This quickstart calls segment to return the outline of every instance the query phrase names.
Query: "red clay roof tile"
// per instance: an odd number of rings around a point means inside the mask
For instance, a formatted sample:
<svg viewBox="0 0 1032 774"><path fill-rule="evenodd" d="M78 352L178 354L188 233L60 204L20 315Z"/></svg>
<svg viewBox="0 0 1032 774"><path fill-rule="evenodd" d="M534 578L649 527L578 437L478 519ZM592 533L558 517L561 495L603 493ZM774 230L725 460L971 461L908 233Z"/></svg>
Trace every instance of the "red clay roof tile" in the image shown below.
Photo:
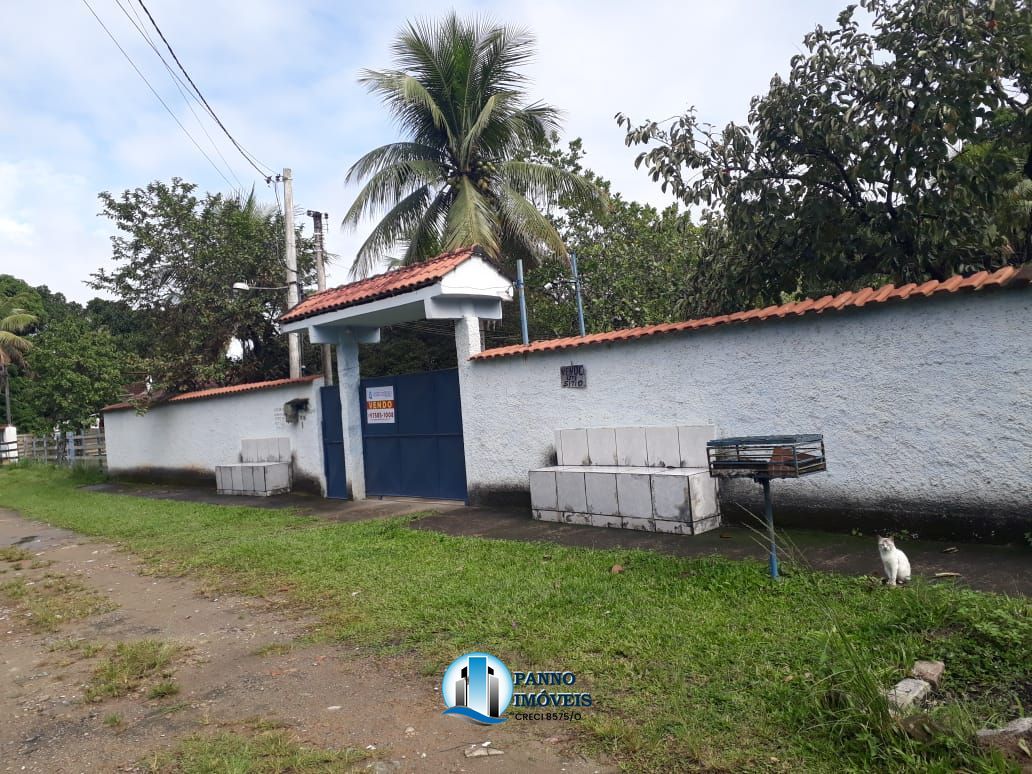
<svg viewBox="0 0 1032 774"><path fill-rule="evenodd" d="M474 255L480 255L478 248L473 247L442 254L430 260L390 271L309 296L279 317L281 323L294 322L321 314L419 289L433 284Z"/></svg>
<svg viewBox="0 0 1032 774"><path fill-rule="evenodd" d="M789 315L821 314L826 311L906 299L915 294L929 296L939 293L954 293L960 290L971 291L993 287L1022 286L1032 283L1032 263L1020 267L1008 266L989 274L983 271L966 277L957 275L944 281L931 280L920 285L911 283L897 287L890 284L877 289L865 288L855 292L848 291L835 296L825 296L815 301L811 299L731 314L658 325L620 330L581 337L576 336L507 346L486 350L476 355L471 359L482 360L622 341L656 335L692 330L734 322L745 322Z"/></svg>
<svg viewBox="0 0 1032 774"><path fill-rule="evenodd" d="M179 394L164 402L171 403L182 402L246 392L255 391L296 384L306 384L318 379L321 375L313 375L293 379L289 378L206 389ZM100 410L104 412L123 409L133 408L133 404L126 402L106 406Z"/></svg>

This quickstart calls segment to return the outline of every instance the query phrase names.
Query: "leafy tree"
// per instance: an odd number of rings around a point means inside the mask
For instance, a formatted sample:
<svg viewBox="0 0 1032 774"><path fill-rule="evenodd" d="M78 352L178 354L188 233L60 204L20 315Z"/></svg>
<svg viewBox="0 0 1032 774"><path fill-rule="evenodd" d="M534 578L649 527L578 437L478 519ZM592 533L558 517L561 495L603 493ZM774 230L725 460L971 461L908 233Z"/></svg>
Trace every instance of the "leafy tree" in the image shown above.
<svg viewBox="0 0 1032 774"><path fill-rule="evenodd" d="M254 196L226 198L220 194L194 195L196 186L174 177L170 184L158 181L116 196L102 192L103 215L113 221L120 233L112 238L114 269L94 273L91 286L114 294L122 306L93 302L93 312L117 329L130 329L136 346L146 346L146 370L157 395L220 384L285 376L287 367L286 338L279 333L275 319L285 310L286 292L281 289L234 292L231 284L242 279L254 287L278 288L284 284L283 219L277 210L260 207ZM312 244L298 234L299 287L313 279ZM227 357L227 349L234 338L243 343L243 358L235 363ZM130 309L134 321L122 319Z"/></svg>
<svg viewBox="0 0 1032 774"><path fill-rule="evenodd" d="M854 4L841 13L835 28L817 28L803 40L807 52L793 58L787 80L775 76L766 95L753 99L746 124L729 124L721 130L701 122L693 108L670 124L647 121L639 125L618 113L628 144L650 145L636 161L687 205L705 207L706 252L697 277L701 301L713 311L781 300L784 294L817 293L884 280L917 281L1032 259L1032 213L1025 178L1032 177L1032 114L1029 97L1032 80L1032 7L1024 0L862 0L863 18Z"/></svg>
<svg viewBox="0 0 1032 774"><path fill-rule="evenodd" d="M585 178L605 194L608 205L602 208L563 198L550 216L568 249L576 255L581 283L587 331L594 332L673 321L691 314L691 281L698 259L699 242L698 229L675 205L660 211L651 206L625 200L620 194L611 194L611 183L582 165L585 154L580 138L569 143L567 150L562 150L553 136L550 145L540 147L535 153L544 162ZM537 337L575 334L578 330L570 264L564 259L551 259L526 274L530 321Z"/></svg>
<svg viewBox="0 0 1032 774"><path fill-rule="evenodd" d="M363 71L360 82L381 98L407 136L405 141L388 144L367 153L348 170L347 181L366 181L342 223L352 229L366 216L387 211L358 251L352 271L355 276L368 275L393 247L404 244L402 263L418 262L446 250L478 244L494 259L537 259L550 255L566 255L562 238L531 200L569 196L589 202L599 193L585 180L562 169L518 158L558 126L558 112L542 102L528 103L524 90L526 79L518 69L533 56L533 38L525 30L462 19L453 13L439 22L411 22L394 42L396 69Z"/></svg>
<svg viewBox="0 0 1032 774"><path fill-rule="evenodd" d="M12 424L10 388L10 370L13 365L24 365L26 352L32 347L28 339L19 335L32 325L37 320L36 316L27 311L24 307L32 305L32 299L26 294L12 296L0 295L0 378L3 382L6 424Z"/></svg>
<svg viewBox="0 0 1032 774"><path fill-rule="evenodd" d="M32 378L22 380L20 386L24 404L32 409L32 414L22 419L22 429L39 434L77 430L89 425L91 420L103 406L120 400L125 395L126 369L132 364L116 340L104 329L94 330L86 318L68 317L50 325L33 338L33 345L26 358Z"/></svg>

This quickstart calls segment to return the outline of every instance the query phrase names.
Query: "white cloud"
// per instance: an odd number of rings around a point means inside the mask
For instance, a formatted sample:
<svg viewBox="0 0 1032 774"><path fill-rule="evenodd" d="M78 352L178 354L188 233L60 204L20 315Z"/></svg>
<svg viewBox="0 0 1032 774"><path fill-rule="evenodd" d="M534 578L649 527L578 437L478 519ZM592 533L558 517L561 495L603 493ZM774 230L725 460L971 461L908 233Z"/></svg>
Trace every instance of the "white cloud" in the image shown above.
<svg viewBox="0 0 1032 774"><path fill-rule="evenodd" d="M536 82L532 94L565 110L567 137L583 136L589 164L628 197L663 203L658 187L632 165L637 149L627 148L612 115L621 110L636 119L667 117L693 104L713 123L743 119L751 96L763 91L773 71L785 69L804 32L832 20L846 0L676 2L662 0L640 5L614 0L568 0L546 4L530 0L436 3L393 0L376 4L312 0L290 3L270 0L153 0L149 6L198 84L234 135L266 165L293 168L297 206L330 212L328 249L342 258L330 271L330 281L340 284L363 234L341 234L338 225L355 192L344 187L344 171L363 151L396 138L396 130L375 99L354 82L360 68L389 65L391 39L409 18L439 16L451 10L486 13L499 21L527 26L538 36L539 58L529 72ZM108 259L107 224L96 217L98 191L115 191L178 175L215 191L227 186L167 114L82 5L42 0L7 7L0 33L0 269L83 300L93 294L82 282ZM182 122L218 164L222 163L152 51L113 1L90 2ZM271 202L271 191L212 125L208 129L241 180Z"/></svg>

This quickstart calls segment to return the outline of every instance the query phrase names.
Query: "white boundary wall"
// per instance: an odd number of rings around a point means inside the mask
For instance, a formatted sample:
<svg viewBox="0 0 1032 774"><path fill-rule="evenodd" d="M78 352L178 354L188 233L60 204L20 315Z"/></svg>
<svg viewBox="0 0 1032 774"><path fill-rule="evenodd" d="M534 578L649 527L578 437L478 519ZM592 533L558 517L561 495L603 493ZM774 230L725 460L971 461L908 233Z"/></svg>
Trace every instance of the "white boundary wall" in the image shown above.
<svg viewBox="0 0 1032 774"><path fill-rule="evenodd" d="M822 512L839 527L860 512L897 514L896 525L967 515L970 533L990 537L998 525L1032 527L1032 291L1022 288L940 298L920 298L862 309L730 325L609 344L485 360L460 361L466 466L471 503L523 502L530 469L555 463L554 430L561 428L633 425L714 424L719 436L778 433L824 433L829 472L773 484L777 511ZM586 367L587 389L561 389L559 366L580 363ZM747 500L752 507L759 487L746 480L723 488L723 502Z"/></svg>
<svg viewBox="0 0 1032 774"><path fill-rule="evenodd" d="M307 383L296 383L244 392L226 394L160 405L141 415L130 409L108 410L104 415L108 470L111 475L151 479L205 479L215 486L215 466L241 462L241 439L248 438L288 437L291 443L294 487L313 489L326 493L321 436L319 388L324 381L320 378ZM310 408L300 416L297 423L285 422L283 405L294 398L308 398Z"/></svg>

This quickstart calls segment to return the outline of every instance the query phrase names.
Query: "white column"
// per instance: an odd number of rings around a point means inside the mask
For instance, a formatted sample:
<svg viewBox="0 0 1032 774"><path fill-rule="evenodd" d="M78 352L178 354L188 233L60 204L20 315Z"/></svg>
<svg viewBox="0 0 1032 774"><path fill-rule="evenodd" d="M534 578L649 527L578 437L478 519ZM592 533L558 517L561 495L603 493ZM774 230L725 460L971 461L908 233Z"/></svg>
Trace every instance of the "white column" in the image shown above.
<svg viewBox="0 0 1032 774"><path fill-rule="evenodd" d="M359 348L354 332L350 329L344 329L339 336L337 347L338 389L340 390L347 486L352 498L356 500L365 499L366 495L362 441L360 381Z"/></svg>
<svg viewBox="0 0 1032 774"><path fill-rule="evenodd" d="M460 394L460 402L463 419L464 450L467 486L467 503L471 503L473 494L477 483L472 476L473 468L471 462L476 452L471 439L466 431L468 418L474 415L470 404L477 393L471 382L470 372L474 365L469 359L483 350L483 345L479 318L473 315L464 315L455 322L455 333Z"/></svg>
<svg viewBox="0 0 1032 774"><path fill-rule="evenodd" d="M472 315L466 315L457 320L455 326L456 347L460 372L467 364L470 357L481 352L483 348L479 318Z"/></svg>

